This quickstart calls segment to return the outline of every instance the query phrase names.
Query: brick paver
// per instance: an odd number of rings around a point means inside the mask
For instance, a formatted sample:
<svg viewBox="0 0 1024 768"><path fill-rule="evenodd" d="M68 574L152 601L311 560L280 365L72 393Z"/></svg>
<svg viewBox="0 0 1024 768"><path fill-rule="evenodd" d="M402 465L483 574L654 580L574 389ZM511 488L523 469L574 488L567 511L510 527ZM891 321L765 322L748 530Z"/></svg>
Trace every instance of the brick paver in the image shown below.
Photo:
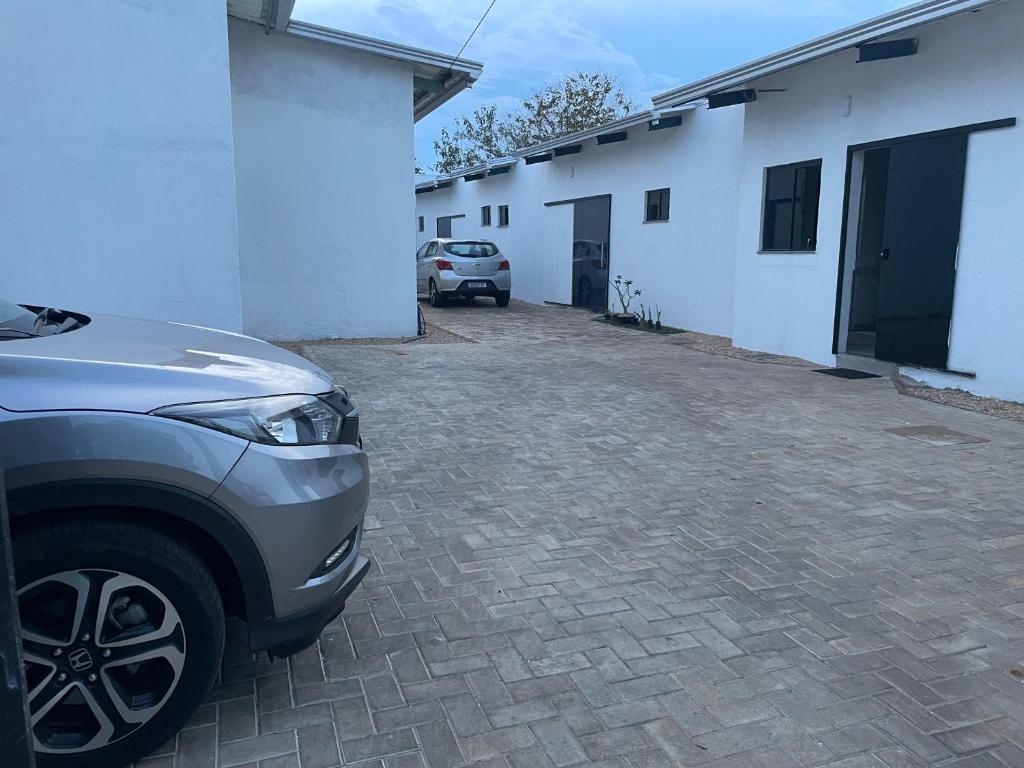
<svg viewBox="0 0 1024 768"><path fill-rule="evenodd" d="M190 725L146 766L407 767L696 766L703 768L912 768L917 766L1024 767L1024 683L1010 671L1024 661L1024 427L897 394L886 379L852 381L823 376L806 368L754 363L696 353L671 339L603 326L570 309L479 305L427 311L431 319L477 343L306 347L306 353L346 383L359 404L374 477L366 540L375 568L316 646L285 663L249 658L232 642L221 682ZM886 430L939 425L988 442L930 445Z"/></svg>

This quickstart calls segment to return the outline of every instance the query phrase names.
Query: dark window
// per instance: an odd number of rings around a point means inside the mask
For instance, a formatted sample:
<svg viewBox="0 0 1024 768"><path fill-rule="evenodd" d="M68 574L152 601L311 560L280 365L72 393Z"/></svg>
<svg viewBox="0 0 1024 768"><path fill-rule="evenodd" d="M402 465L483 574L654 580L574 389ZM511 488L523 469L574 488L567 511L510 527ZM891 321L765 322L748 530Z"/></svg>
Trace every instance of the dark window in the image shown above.
<svg viewBox="0 0 1024 768"><path fill-rule="evenodd" d="M645 221L649 222L654 221L665 221L669 220L669 211L670 189L664 188L665 189L651 190L646 192L646 196Z"/></svg>
<svg viewBox="0 0 1024 768"><path fill-rule="evenodd" d="M509 214L508 205L500 205L498 208L499 218L499 222L498 226L504 227L509 225Z"/></svg>
<svg viewBox="0 0 1024 768"><path fill-rule="evenodd" d="M418 219L418 223L417 224L419 233L424 231L424 217L419 215Z"/></svg>
<svg viewBox="0 0 1024 768"><path fill-rule="evenodd" d="M766 175L765 197L763 217L762 251L816 251L816 237L820 184L821 160L812 162L768 168Z"/></svg>
<svg viewBox="0 0 1024 768"><path fill-rule="evenodd" d="M491 206L481 206L481 226L491 226Z"/></svg>

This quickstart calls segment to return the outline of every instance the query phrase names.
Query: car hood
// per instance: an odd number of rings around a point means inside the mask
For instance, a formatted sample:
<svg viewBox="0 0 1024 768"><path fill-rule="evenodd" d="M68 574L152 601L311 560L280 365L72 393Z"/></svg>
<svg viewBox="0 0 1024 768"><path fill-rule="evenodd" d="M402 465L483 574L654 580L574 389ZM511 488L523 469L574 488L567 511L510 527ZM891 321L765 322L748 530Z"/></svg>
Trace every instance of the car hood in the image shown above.
<svg viewBox="0 0 1024 768"><path fill-rule="evenodd" d="M0 341L0 406L13 411L52 410L101 410L143 412L175 404L287 394L323 394L333 387L329 374L307 360L271 344L243 335L182 324L94 315L85 327L48 337Z"/></svg>

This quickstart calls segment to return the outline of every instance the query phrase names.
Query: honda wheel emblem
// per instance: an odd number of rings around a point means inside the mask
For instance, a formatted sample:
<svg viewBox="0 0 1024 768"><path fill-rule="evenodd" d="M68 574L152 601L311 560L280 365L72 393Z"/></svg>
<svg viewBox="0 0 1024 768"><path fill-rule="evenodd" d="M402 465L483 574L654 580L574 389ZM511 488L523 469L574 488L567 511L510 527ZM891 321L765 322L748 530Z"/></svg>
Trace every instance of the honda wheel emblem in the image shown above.
<svg viewBox="0 0 1024 768"><path fill-rule="evenodd" d="M86 670L93 666L93 661L87 649L81 648L68 655L68 662L72 670L76 672L81 672Z"/></svg>

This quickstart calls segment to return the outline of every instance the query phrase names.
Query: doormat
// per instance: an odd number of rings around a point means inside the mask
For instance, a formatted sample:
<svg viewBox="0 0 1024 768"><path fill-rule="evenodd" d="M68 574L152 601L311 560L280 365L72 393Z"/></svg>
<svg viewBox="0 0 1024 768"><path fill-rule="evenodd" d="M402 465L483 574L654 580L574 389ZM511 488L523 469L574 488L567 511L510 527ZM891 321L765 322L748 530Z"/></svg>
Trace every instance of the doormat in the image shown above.
<svg viewBox="0 0 1024 768"><path fill-rule="evenodd" d="M858 379L879 378L879 375L851 369L845 368L831 368L829 369L815 369L814 372L846 379Z"/></svg>

